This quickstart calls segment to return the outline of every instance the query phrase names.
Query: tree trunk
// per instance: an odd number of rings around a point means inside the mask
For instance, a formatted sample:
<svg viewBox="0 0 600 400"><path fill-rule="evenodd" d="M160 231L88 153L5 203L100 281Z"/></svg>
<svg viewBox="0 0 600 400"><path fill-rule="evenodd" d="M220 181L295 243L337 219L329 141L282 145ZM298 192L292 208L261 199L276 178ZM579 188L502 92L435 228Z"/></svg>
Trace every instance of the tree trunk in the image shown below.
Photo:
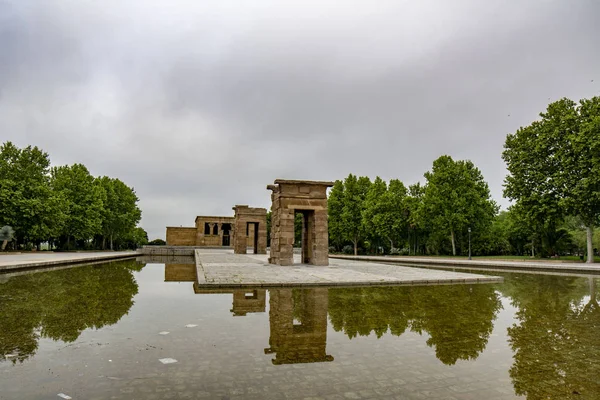
<svg viewBox="0 0 600 400"><path fill-rule="evenodd" d="M1 250L4 251L8 243L8 240L4 240L2 244Z"/></svg>
<svg viewBox="0 0 600 400"><path fill-rule="evenodd" d="M354 256L357 256L357 246L358 240L354 240L353 242L354 246Z"/></svg>
<svg viewBox="0 0 600 400"><path fill-rule="evenodd" d="M417 232L415 232L414 245L414 255L417 255L419 244L419 237Z"/></svg>
<svg viewBox="0 0 600 400"><path fill-rule="evenodd" d="M451 229L451 238L452 246L453 256L456 256L456 252L455 237L453 229Z"/></svg>
<svg viewBox="0 0 600 400"><path fill-rule="evenodd" d="M535 258L534 242L534 241L532 238L532 240L531 247L532 245L531 256L533 258Z"/></svg>
<svg viewBox="0 0 600 400"><path fill-rule="evenodd" d="M103 233L102 238L102 250L106 250L106 237Z"/></svg>
<svg viewBox="0 0 600 400"><path fill-rule="evenodd" d="M392 250L394 248L394 244L392 240L393 239L388 238L389 242L390 242L391 248Z"/></svg>
<svg viewBox="0 0 600 400"><path fill-rule="evenodd" d="M593 226L594 225L590 224L586 226L587 246L587 263L594 263L593 239Z"/></svg>
<svg viewBox="0 0 600 400"><path fill-rule="evenodd" d="M113 235L111 232L110 237L110 249L112 252L113 248Z"/></svg>

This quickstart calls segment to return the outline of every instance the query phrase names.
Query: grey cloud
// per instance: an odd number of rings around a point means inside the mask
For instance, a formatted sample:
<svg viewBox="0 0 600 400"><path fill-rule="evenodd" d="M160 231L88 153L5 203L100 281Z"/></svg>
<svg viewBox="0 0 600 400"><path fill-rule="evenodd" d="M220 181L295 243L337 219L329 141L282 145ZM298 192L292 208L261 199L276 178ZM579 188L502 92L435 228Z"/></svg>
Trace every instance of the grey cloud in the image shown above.
<svg viewBox="0 0 600 400"><path fill-rule="evenodd" d="M599 94L600 49L599 4L592 0L569 2L532 0L509 4L503 1L411 2L311 2L174 2L110 1L100 4L71 1L36 2L13 0L0 5L0 140L39 145L50 153L54 164L84 162L94 174L117 176L136 188L144 214L142 223L152 237L163 237L165 225L191 225L196 214L230 214L235 203L269 207L269 193L264 186L277 177L336 180L350 173L401 179L407 183L419 181L438 155L472 159L482 170L497 201L506 206L501 196L505 168L500 156L505 136L534 119L550 100L565 96L577 99Z"/></svg>

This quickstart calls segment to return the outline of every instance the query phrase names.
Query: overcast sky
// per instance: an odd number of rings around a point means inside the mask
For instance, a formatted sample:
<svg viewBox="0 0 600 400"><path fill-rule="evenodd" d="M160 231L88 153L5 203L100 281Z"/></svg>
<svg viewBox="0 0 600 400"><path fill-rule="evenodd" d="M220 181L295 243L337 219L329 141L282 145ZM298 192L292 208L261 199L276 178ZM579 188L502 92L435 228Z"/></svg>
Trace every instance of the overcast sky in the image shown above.
<svg viewBox="0 0 600 400"><path fill-rule="evenodd" d="M127 0L0 0L0 141L12 140L17 146L36 145L48 152L54 165L84 163L94 175L117 177L136 189L143 213L142 225L152 238L165 237L165 226L193 226L195 215L231 215L235 203L270 208L270 192L264 188L276 178L324 180L342 179L349 173L400 179L408 185L421 180L435 158L446 153L457 159L470 159L482 170L496 201L504 207L509 204L502 196L502 183L507 170L500 156L506 135L533 121L551 100L567 97L577 100L600 94L600 1L592 0L327 1Z"/></svg>

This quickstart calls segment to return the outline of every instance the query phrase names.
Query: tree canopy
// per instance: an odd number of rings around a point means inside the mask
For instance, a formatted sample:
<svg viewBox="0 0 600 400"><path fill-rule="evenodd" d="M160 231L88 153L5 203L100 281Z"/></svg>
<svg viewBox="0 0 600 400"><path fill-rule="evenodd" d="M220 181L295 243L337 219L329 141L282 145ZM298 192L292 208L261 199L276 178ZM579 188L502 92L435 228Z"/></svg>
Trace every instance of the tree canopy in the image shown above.
<svg viewBox="0 0 600 400"><path fill-rule="evenodd" d="M587 246L588 262L593 262L593 231L600 221L600 96L589 99L584 99L577 103L565 98L549 104L546 111L540 114L541 119L521 128L515 133L507 136L502 156L506 163L509 173L505 181L505 196L514 200L521 205L528 222L539 229L551 227L561 224L566 215L578 216L583 222L587 232Z"/></svg>
<svg viewBox="0 0 600 400"><path fill-rule="evenodd" d="M488 186L478 168L470 161L454 161L450 156L444 155L435 160L431 171L424 174L427 181L423 201L424 217L438 234L445 234L449 236L452 244L452 254L456 256L456 233L463 233L470 228L474 231L481 232L489 227L498 209L490 194Z"/></svg>
<svg viewBox="0 0 600 400"><path fill-rule="evenodd" d="M112 250L115 240L119 248L136 247L147 242L147 234L139 232L137 225L141 218L141 211L137 204L139 200L134 190L118 179L106 177L99 178L92 176L84 165L78 164L51 167L49 155L36 147L29 146L22 149L7 141L0 147L0 226L11 226L14 231L14 247L27 248L47 242L61 249L88 248L107 248L107 241Z"/></svg>

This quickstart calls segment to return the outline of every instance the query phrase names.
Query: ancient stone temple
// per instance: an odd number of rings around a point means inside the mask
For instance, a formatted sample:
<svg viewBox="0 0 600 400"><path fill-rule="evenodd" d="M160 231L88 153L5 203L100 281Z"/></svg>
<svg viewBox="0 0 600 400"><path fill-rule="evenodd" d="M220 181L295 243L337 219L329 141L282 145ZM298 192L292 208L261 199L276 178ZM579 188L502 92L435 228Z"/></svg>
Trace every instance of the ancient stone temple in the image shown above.
<svg viewBox="0 0 600 400"><path fill-rule="evenodd" d="M266 186L272 193L271 241L269 263L279 265L293 265L294 227L295 213L302 213L302 263L323 266L328 266L328 239L327 188L333 186L333 182L290 180L276 179L273 185Z"/></svg>
<svg viewBox="0 0 600 400"><path fill-rule="evenodd" d="M168 246L188 246L211 247L230 247L234 221L234 217L216 216L197 216L195 220L195 227L167 227L166 234L166 242Z"/></svg>
<svg viewBox="0 0 600 400"><path fill-rule="evenodd" d="M207 246L215 247L222 246L226 247L231 246L231 239L233 227L233 218L229 217L211 216L197 216L195 220L196 230L196 246Z"/></svg>
<svg viewBox="0 0 600 400"><path fill-rule="evenodd" d="M266 354L275 354L275 358L271 362L276 365L300 363L327 362L334 360L333 356L327 354L326 350L327 334L328 288L318 288L316 289L273 289L269 291L270 303L269 317L270 327L269 347L264 350Z"/></svg>
<svg viewBox="0 0 600 400"><path fill-rule="evenodd" d="M166 227L166 242L168 246L184 246L207 247L225 247L230 248L234 246L233 236L234 236L235 217L221 216L196 216L194 227ZM245 230L245 236L247 240L247 246L253 247L255 240L255 224L250 224ZM265 248L266 246L266 222L264 223L265 235ZM266 220L266 210L265 212L265 222ZM260 211L265 209L256 209Z"/></svg>
<svg viewBox="0 0 600 400"><path fill-rule="evenodd" d="M253 254L266 254L267 240L266 208L251 208L246 205L237 205L232 209L235 211L234 222L234 230L233 245L235 254L247 254L247 247L253 247ZM249 237L251 232L254 234L250 242Z"/></svg>

